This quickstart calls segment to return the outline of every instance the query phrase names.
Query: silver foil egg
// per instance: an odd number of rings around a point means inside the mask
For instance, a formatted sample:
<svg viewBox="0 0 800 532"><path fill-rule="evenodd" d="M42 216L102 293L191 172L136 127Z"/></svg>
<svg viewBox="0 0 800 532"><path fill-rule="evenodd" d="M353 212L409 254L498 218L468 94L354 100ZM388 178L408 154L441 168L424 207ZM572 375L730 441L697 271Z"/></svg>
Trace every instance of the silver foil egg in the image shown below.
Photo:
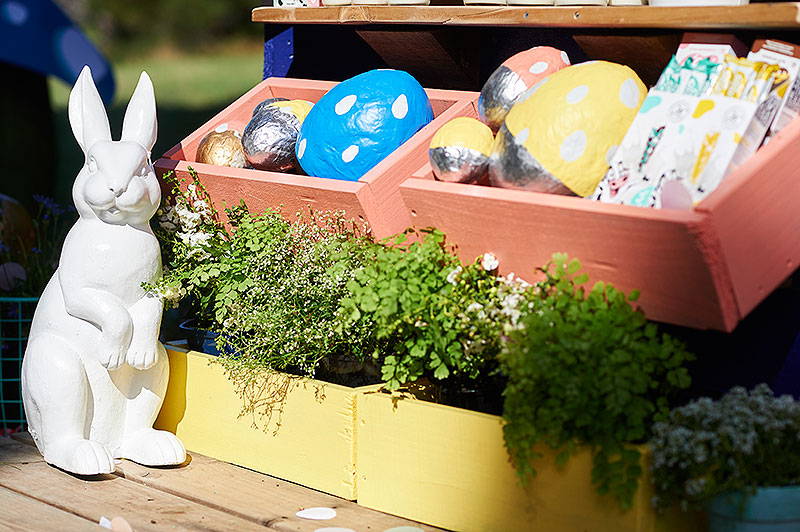
<svg viewBox="0 0 800 532"><path fill-rule="evenodd" d="M478 102L478 110L483 121L493 129L499 129L505 117L519 96L527 90L528 86L518 74L504 65L500 65L489 78L482 88Z"/></svg>
<svg viewBox="0 0 800 532"><path fill-rule="evenodd" d="M497 134L490 159L489 166L489 175L491 184L498 187L571 196L576 195L542 166L528 151L523 145L524 139L518 140L508 129L504 123Z"/></svg>
<svg viewBox="0 0 800 532"><path fill-rule="evenodd" d="M475 149L461 146L432 147L429 151L429 158L435 178L440 181L463 183L477 183L485 176L488 168L489 158Z"/></svg>
<svg viewBox="0 0 800 532"><path fill-rule="evenodd" d="M281 100L276 100L269 102L262 102L243 132L242 141L247 162L253 167L261 170L281 172L290 170L296 166L295 147L301 123L297 116L271 104Z"/></svg>

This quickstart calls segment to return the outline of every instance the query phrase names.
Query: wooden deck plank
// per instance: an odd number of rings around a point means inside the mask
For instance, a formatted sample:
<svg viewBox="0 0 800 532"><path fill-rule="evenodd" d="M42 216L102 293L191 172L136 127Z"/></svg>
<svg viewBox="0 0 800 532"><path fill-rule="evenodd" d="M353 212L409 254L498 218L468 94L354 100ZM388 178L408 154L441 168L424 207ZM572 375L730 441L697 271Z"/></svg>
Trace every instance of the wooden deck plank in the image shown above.
<svg viewBox="0 0 800 532"><path fill-rule="evenodd" d="M78 532L86 530L98 531L98 524L93 522L5 488L0 487L0 530L26 532L37 530L53 530L74 531Z"/></svg>
<svg viewBox="0 0 800 532"><path fill-rule="evenodd" d="M311 532L321 527L355 527L359 529L378 530L402 526L416 526L426 530L437 530L408 520L361 507L352 502L291 483L191 452L192 460L187 467L167 471L157 470L126 461L120 463L119 470L125 478L213 507L221 509L247 519L270 523L270 527L277 530ZM296 512L308 507L322 507L335 508L337 517L327 521L310 521L296 517Z"/></svg>
<svg viewBox="0 0 800 532"><path fill-rule="evenodd" d="M599 7L595 6L545 7L528 6L516 7L474 6L389 6L357 5L337 7L259 7L252 11L252 22L292 24L342 24L355 25L388 24L418 25L548 27L596 28L729 29L797 29L800 25L798 18L798 3L790 2L774 3L757 3L740 6L667 7L631 6Z"/></svg>
<svg viewBox="0 0 800 532"><path fill-rule="evenodd" d="M38 453L34 447L12 440L0 441L0 486L25 495L54 507L82 517L93 522L98 522L102 516L112 518L119 515L125 518L137 532L167 528L178 530L264 530L265 526L129 480L117 475L102 475L89 479L81 478L59 471L40 460L36 461ZM11 452L18 458L25 458L27 449L27 464L3 463L3 457L8 447L18 447Z"/></svg>
<svg viewBox="0 0 800 532"><path fill-rule="evenodd" d="M125 460L118 464L116 474L134 483L140 484L249 521L254 524L268 524L270 529L283 531L311 532L322 527L347 527L362 530L374 530L381 531L392 527L409 526L427 530L438 529L362 507L352 502L191 452L191 462L184 467L165 469L145 467ZM0 463L4 463L4 451L18 463L42 462L28 434L18 434L13 436L24 449L20 450L8 445L0 447ZM296 517L296 512L302 509L316 506L334 508L338 517L327 521L311 521ZM64 474L50 468L56 474Z"/></svg>

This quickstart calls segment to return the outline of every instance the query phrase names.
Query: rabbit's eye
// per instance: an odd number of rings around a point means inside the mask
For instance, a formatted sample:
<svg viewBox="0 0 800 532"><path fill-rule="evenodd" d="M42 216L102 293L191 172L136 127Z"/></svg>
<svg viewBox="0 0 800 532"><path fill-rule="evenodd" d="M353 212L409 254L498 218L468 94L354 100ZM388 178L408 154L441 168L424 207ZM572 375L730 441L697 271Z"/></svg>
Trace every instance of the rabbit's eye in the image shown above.
<svg viewBox="0 0 800 532"><path fill-rule="evenodd" d="M97 170L97 165L96 161L94 157L89 157L87 164L90 173L95 173Z"/></svg>

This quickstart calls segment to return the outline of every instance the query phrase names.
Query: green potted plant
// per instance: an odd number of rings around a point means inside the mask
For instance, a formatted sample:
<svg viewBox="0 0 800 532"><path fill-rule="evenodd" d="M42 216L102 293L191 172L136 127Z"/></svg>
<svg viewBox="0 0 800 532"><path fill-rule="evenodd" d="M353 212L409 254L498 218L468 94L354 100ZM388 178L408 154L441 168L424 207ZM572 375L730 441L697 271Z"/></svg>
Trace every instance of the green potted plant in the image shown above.
<svg viewBox="0 0 800 532"><path fill-rule="evenodd" d="M789 396L775 397L766 384L761 384L749 392L741 387L734 388L718 400L701 398L671 411L668 419L655 424L651 443L653 451L652 466L656 495L654 502L660 509L679 503L683 508L702 507L708 511L710 531L777 532L800 530L800 403Z"/></svg>
<svg viewBox="0 0 800 532"><path fill-rule="evenodd" d="M648 441L652 421L667 415L669 397L691 383L684 364L692 358L681 343L666 334L659 333L655 324L647 322L643 313L632 306L639 294L627 295L600 281L587 291L583 286L589 278L580 272L580 262L558 253L544 270L545 279L537 284L517 328L512 332L501 356L501 369L508 379L504 394L504 435L507 448L523 482L536 475L537 444L543 444L558 452L557 460L564 464L579 446L591 448L593 463L591 480L601 494L611 494L624 509L631 506L643 468L641 452L636 445Z"/></svg>
<svg viewBox="0 0 800 532"><path fill-rule="evenodd" d="M499 400L490 405L492 392L499 399L503 384L497 370L497 359L505 329L516 321L520 311L515 307L530 285L512 276L500 277L496 276L497 260L490 254L480 257L473 264L462 265L440 231L429 230L409 230L374 248L371 260L357 272L347 286L349 293L340 306L338 331L358 326L375 337L372 356L381 369L381 375L387 391L412 386L418 394L423 387L434 392L427 395L461 406L471 403L480 408L499 411Z"/></svg>
<svg viewBox="0 0 800 532"><path fill-rule="evenodd" d="M372 256L374 247L371 239L339 213L299 213L294 221L287 221L277 209L252 214L243 203L225 209L228 225L223 225L203 185L192 170L193 181L183 186L170 174L164 178L173 185L173 194L159 213L157 232L162 243L165 268L160 282L148 287L172 306L183 299L189 301L189 312L206 332L215 338L220 362L241 387L248 387L247 377L265 368L314 377L319 370L330 372L330 379L355 366L372 350L371 321L359 326L336 330L335 323L341 300L347 295L347 284Z"/></svg>

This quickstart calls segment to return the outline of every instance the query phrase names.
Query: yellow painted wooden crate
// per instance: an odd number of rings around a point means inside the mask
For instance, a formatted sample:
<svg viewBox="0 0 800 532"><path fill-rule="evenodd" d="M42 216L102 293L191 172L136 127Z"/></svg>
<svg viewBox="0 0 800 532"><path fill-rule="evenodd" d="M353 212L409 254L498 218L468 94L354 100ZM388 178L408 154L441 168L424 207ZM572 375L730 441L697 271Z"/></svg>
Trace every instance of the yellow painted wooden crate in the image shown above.
<svg viewBox="0 0 800 532"><path fill-rule="evenodd" d="M650 532L663 531L688 532L704 529L700 515L677 512L657 516L650 503L652 495L649 478L642 478L633 509L622 512L611 498L598 496L590 482L591 458L588 451L577 453L562 470L555 467L551 454L537 462L538 475L527 490L521 488L504 446L501 421L499 417L382 393L366 392L357 396L357 441L358 503L367 507L457 531L628 532Z"/></svg>
<svg viewBox="0 0 800 532"><path fill-rule="evenodd" d="M213 363L213 356L168 346L168 353L171 373L165 402L154 426L177 433L188 450L246 467L351 500L356 500L355 465L355 398L357 394L376 387L351 388L276 372L266 372L258 387L247 389L248 405L255 401L261 412L271 409L271 416L254 413L239 415L245 403L223 372L221 365Z"/></svg>

